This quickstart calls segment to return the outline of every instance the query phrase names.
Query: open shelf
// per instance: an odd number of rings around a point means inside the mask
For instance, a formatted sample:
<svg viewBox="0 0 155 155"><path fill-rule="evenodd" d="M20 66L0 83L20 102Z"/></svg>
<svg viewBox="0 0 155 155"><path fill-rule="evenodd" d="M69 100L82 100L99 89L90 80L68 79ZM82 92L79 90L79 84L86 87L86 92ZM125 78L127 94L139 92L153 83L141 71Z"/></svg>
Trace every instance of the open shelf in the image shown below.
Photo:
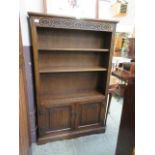
<svg viewBox="0 0 155 155"><path fill-rule="evenodd" d="M86 49L86 51L90 51L88 50L92 49L92 52L93 51L97 49L97 51L100 51L100 49L104 51L104 49L110 49L110 46L111 32L92 31L85 31L70 29L68 29L44 28L37 27L38 41L38 45L39 49L50 49L55 48L62 49L66 49L66 52L69 48L72 50L78 49L81 50Z"/></svg>
<svg viewBox="0 0 155 155"><path fill-rule="evenodd" d="M64 66L58 67L44 66L43 65L40 69L40 73L52 73L67 72L87 72L102 71L107 71L107 69L102 67L97 67L99 66L95 67L81 67L83 66L79 67L81 66L75 67L62 67Z"/></svg>
<svg viewBox="0 0 155 155"><path fill-rule="evenodd" d="M109 49L97 49L93 48L95 49L91 48L39 48L39 51L49 51L50 52L54 51L63 52L61 51L66 52L74 51L77 52L82 52L80 51L85 52L109 52Z"/></svg>
<svg viewBox="0 0 155 155"><path fill-rule="evenodd" d="M72 94L70 93L66 95L53 95L53 96L50 94L42 94L41 97L41 104L46 107L48 108L49 107L53 105L66 104L74 103L79 102L91 102L96 101L94 102L100 101L104 101L102 100L106 98L105 97L101 92L97 91L93 90L95 91L91 91L83 92L84 93L77 92Z"/></svg>
<svg viewBox="0 0 155 155"><path fill-rule="evenodd" d="M68 74L69 73L64 73L46 74L41 74L40 79L40 86L41 94L49 94L53 97L54 96L65 96L71 94L79 94L89 92L102 92L104 95L105 90L105 86L104 82L106 82L103 80L106 75L106 73L102 72L71 72Z"/></svg>

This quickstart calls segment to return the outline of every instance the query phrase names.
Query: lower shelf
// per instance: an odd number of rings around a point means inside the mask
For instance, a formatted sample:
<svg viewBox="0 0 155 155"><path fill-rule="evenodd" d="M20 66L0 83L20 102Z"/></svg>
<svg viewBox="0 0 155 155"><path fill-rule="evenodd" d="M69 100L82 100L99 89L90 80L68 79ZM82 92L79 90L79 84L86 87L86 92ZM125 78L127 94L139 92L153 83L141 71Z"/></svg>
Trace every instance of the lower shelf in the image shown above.
<svg viewBox="0 0 155 155"><path fill-rule="evenodd" d="M47 108L52 106L53 105L64 104L69 103L67 104L72 103L81 102L96 101L102 101L106 98L105 97L101 92L95 91L89 91L91 92L87 91L89 92L77 93L76 93L65 95L58 95L54 96L49 94L50 95L45 94L47 95L41 95L41 105Z"/></svg>
<svg viewBox="0 0 155 155"><path fill-rule="evenodd" d="M83 129L81 129L73 131L68 131L61 133L50 133L44 136L38 138L38 144L43 144L49 142L49 141L53 141L65 139L69 139L77 137L84 136L92 134L103 133L105 132L105 127L99 126L98 127Z"/></svg>

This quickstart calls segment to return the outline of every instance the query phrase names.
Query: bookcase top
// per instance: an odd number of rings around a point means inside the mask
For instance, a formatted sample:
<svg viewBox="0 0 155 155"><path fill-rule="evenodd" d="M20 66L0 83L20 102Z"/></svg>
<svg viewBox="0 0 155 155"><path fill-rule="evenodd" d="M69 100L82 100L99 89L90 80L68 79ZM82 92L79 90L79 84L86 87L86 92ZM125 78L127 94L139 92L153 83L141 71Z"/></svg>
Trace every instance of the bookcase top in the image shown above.
<svg viewBox="0 0 155 155"><path fill-rule="evenodd" d="M71 19L75 19L79 20L77 19L82 20L92 21L105 22L117 23L120 21L116 20L102 19L87 18L77 18L73 16L62 16L53 14L49 14L34 12L28 12L28 14L31 18L31 16L46 17L55 17L62 18Z"/></svg>
<svg viewBox="0 0 155 155"><path fill-rule="evenodd" d="M86 19L84 18L78 19L74 17L62 16L51 15L43 14L39 13L29 12L29 17L32 19L34 24L38 27L56 28L71 29L82 30L99 31L104 31L111 32L115 30L115 26L118 21L110 20L106 20L90 19Z"/></svg>

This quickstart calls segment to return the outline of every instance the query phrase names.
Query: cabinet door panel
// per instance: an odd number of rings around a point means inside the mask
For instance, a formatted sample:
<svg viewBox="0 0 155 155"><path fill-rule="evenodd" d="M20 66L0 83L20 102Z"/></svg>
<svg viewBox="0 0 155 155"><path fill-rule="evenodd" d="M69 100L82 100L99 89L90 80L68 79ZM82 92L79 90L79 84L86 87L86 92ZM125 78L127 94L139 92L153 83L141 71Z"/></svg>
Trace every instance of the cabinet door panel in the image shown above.
<svg viewBox="0 0 155 155"><path fill-rule="evenodd" d="M49 126L50 130L57 130L66 129L70 129L71 127L71 121L72 115L71 117L72 113L71 106L65 106L63 107L55 107L50 109L49 112Z"/></svg>
<svg viewBox="0 0 155 155"><path fill-rule="evenodd" d="M78 121L77 125L78 127L82 127L91 125L100 124L103 119L100 118L105 116L100 114L102 113L100 112L104 113L101 111L103 111L102 109L103 107L101 102L96 102L94 103L88 103L82 104L78 104L78 118L77 123Z"/></svg>
<svg viewBox="0 0 155 155"><path fill-rule="evenodd" d="M48 109L44 109L42 108L38 113L38 127L39 135L41 136L45 134L46 134L46 133L49 129L49 116Z"/></svg>
<svg viewBox="0 0 155 155"><path fill-rule="evenodd" d="M56 132L66 130L71 130L73 127L73 116L72 118L73 110L74 105L60 105L58 106L54 106L43 111L45 112L39 112L39 134L42 135L43 135L50 132Z"/></svg>

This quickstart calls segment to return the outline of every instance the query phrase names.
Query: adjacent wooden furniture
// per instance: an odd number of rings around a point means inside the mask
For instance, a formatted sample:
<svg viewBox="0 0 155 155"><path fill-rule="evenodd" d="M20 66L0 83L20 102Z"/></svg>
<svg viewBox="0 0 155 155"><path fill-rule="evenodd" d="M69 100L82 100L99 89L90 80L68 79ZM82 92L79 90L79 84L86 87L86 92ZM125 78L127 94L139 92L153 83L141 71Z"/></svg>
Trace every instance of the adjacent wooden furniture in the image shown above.
<svg viewBox="0 0 155 155"><path fill-rule="evenodd" d="M132 155L134 147L135 147L135 79L133 76L130 80L130 81L125 89L124 98L124 103L122 111L122 115L120 125L119 133L117 143L116 154L114 155Z"/></svg>
<svg viewBox="0 0 155 155"><path fill-rule="evenodd" d="M64 17L33 13L29 13L32 36L35 82L35 87L37 107L38 131L38 142L43 143L47 141L73 137L95 133L105 132L105 119L107 103L106 103L111 65L111 59L112 55L116 21L108 21L84 19L77 19L69 17Z"/></svg>
<svg viewBox="0 0 155 155"><path fill-rule="evenodd" d="M23 52L22 40L21 33L21 28L19 31L19 154L22 155L30 155L31 153L31 146L29 124L28 115L27 98L26 87L25 72L25 68Z"/></svg>
<svg viewBox="0 0 155 155"><path fill-rule="evenodd" d="M135 75L134 76L135 72L134 74L135 71L132 69L134 67L130 67L131 69L128 71L121 68L116 68L116 70L112 72L112 75L123 81L127 83L131 81ZM134 66L134 65L135 64L131 65Z"/></svg>
<svg viewBox="0 0 155 155"><path fill-rule="evenodd" d="M129 47L128 56L130 58L135 59L135 38L129 38L129 42L128 49Z"/></svg>

